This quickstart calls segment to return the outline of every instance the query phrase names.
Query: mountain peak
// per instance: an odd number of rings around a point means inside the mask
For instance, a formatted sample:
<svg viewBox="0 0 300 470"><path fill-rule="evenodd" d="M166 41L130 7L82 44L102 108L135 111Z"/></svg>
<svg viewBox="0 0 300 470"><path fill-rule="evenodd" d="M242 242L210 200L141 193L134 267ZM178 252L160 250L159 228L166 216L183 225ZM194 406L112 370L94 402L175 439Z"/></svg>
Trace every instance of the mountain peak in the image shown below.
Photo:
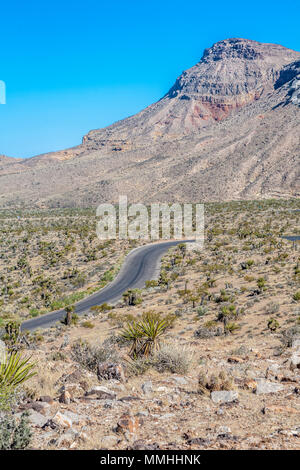
<svg viewBox="0 0 300 470"><path fill-rule="evenodd" d="M201 62L205 62L210 60L215 61L227 59L233 59L235 58L248 61L259 59L263 60L272 57L278 57L279 62L284 56L290 62L292 61L296 51L289 49L277 44L266 43L262 43L253 40L241 38L229 38L215 43L212 47L205 49L202 57Z"/></svg>
<svg viewBox="0 0 300 470"><path fill-rule="evenodd" d="M200 117L205 120L223 120L231 111L260 98L262 94L273 89L274 84L279 77L280 71L286 65L300 58L300 53L276 44L266 44L251 40L239 38L229 38L216 43L211 47L205 50L201 59L196 65L184 72L177 80L165 97L172 99L181 99L196 102Z"/></svg>

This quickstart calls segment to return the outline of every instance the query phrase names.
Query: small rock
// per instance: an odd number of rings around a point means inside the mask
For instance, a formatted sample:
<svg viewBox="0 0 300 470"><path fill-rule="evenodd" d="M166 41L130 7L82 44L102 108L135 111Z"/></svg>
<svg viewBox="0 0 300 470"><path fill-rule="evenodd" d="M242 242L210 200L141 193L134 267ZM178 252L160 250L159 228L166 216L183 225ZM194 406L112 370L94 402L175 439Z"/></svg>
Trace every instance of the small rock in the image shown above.
<svg viewBox="0 0 300 470"><path fill-rule="evenodd" d="M84 390L79 383L67 383L60 388L60 393L62 394L65 392L69 393L70 399L75 399L73 398L81 396Z"/></svg>
<svg viewBox="0 0 300 470"><path fill-rule="evenodd" d="M168 388L164 386L162 386L158 387L155 391L157 392L164 393L168 393L169 391L169 389Z"/></svg>
<svg viewBox="0 0 300 470"><path fill-rule="evenodd" d="M54 401L52 397L47 395L45 396L41 396L39 399L40 402L44 402L49 404L50 405L54 404Z"/></svg>
<svg viewBox="0 0 300 470"><path fill-rule="evenodd" d="M220 426L217 430L217 432L218 436L223 435L230 434L231 432L231 431L230 427L226 426Z"/></svg>
<svg viewBox="0 0 300 470"><path fill-rule="evenodd" d="M255 391L257 395L265 394L274 393L284 390L284 386L283 385L272 382L262 379L258 379L256 380L257 386Z"/></svg>
<svg viewBox="0 0 300 470"><path fill-rule="evenodd" d="M211 393L211 398L214 403L226 403L233 402L238 400L238 393L235 391L214 391L212 392Z"/></svg>
<svg viewBox="0 0 300 470"><path fill-rule="evenodd" d="M119 440L120 439L116 436L110 435L106 436L104 436L101 440L101 447L106 449L110 449L114 447L114 446L118 444Z"/></svg>
<svg viewBox="0 0 300 470"><path fill-rule="evenodd" d="M65 416L71 420L73 424L81 424L81 425L85 424L88 419L88 417L89 416L85 415L78 414L68 410L65 410L64 413Z"/></svg>
<svg viewBox="0 0 300 470"><path fill-rule="evenodd" d="M128 450L156 450L160 449L159 444L157 443L150 444L146 444L145 441L141 440L138 440L134 442L132 446L127 449Z"/></svg>
<svg viewBox="0 0 300 470"><path fill-rule="evenodd" d="M56 442L56 446L59 447L65 447L70 448L71 446L74 442L76 440L77 434L73 429L71 429L61 435Z"/></svg>
<svg viewBox="0 0 300 470"><path fill-rule="evenodd" d="M69 392L68 391L64 391L64 393L63 391L59 398L59 402L64 404L68 404L67 405L71 403L71 396Z"/></svg>
<svg viewBox="0 0 300 470"><path fill-rule="evenodd" d="M232 356L228 358L228 362L231 363L240 363L244 362L244 359L238 356Z"/></svg>
<svg viewBox="0 0 300 470"><path fill-rule="evenodd" d="M86 391L86 396L95 395L97 396L97 399L106 399L115 400L116 398L116 393L103 386L95 386L87 392Z"/></svg>
<svg viewBox="0 0 300 470"><path fill-rule="evenodd" d="M290 368L291 370L300 369L300 351L297 351L293 353L290 360Z"/></svg>
<svg viewBox="0 0 300 470"><path fill-rule="evenodd" d="M292 344L292 348L300 351L300 338L295 338L294 340L293 338Z"/></svg>
<svg viewBox="0 0 300 470"><path fill-rule="evenodd" d="M144 394L147 395L153 392L153 388L152 383L151 381L146 381L148 382L143 383L141 387Z"/></svg>
<svg viewBox="0 0 300 470"><path fill-rule="evenodd" d="M146 411L141 411L136 414L136 416L145 417L149 416L149 411L145 410Z"/></svg>
<svg viewBox="0 0 300 470"><path fill-rule="evenodd" d="M97 375L99 380L109 380L113 379L118 381L125 382L125 375L124 370L122 365L114 363L105 362L99 364L97 370Z"/></svg>
<svg viewBox="0 0 300 470"><path fill-rule="evenodd" d="M295 414L299 414L300 412L300 411L294 408L288 406L282 405L283 406L273 405L267 405L262 409L263 414L272 413L278 414L279 413Z"/></svg>
<svg viewBox="0 0 300 470"><path fill-rule="evenodd" d="M136 416L129 416L131 415L124 413L120 418L117 425L116 432L119 433L124 433L135 434L143 423L143 421L140 417Z"/></svg>
<svg viewBox="0 0 300 470"><path fill-rule="evenodd" d="M42 428L48 420L49 419L40 413L33 410L30 410L28 419L30 423L34 426Z"/></svg>
<svg viewBox="0 0 300 470"><path fill-rule="evenodd" d="M255 380L251 379L246 379L243 384L244 388L253 392L256 390L257 386L257 384Z"/></svg>
<svg viewBox="0 0 300 470"><path fill-rule="evenodd" d="M175 416L174 415L173 413L167 413L158 417L160 418L158 419L163 420L167 420Z"/></svg>
<svg viewBox="0 0 300 470"><path fill-rule="evenodd" d="M172 380L176 383L180 385L187 385L188 382L187 381L184 377L178 376L176 377L172 377Z"/></svg>

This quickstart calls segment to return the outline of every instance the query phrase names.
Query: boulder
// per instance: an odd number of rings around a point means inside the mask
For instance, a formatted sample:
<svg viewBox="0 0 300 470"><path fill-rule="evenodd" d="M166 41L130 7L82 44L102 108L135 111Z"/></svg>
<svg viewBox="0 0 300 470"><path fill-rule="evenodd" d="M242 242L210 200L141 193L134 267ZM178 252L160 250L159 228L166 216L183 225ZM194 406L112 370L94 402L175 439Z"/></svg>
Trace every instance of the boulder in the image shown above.
<svg viewBox="0 0 300 470"><path fill-rule="evenodd" d="M272 382L262 379L256 379L257 386L255 391L257 395L275 393L279 392L283 390L284 390L284 386L280 384Z"/></svg>
<svg viewBox="0 0 300 470"><path fill-rule="evenodd" d="M230 390L232 391L215 391L211 392L211 398L214 403L225 403L236 402L238 399L238 394L236 391Z"/></svg>
<svg viewBox="0 0 300 470"><path fill-rule="evenodd" d="M50 427L53 429L66 428L71 428L72 426L72 419L58 411L52 418L50 418L44 426L45 427L49 426Z"/></svg>
<svg viewBox="0 0 300 470"><path fill-rule="evenodd" d="M298 352L298 350L292 354L290 361L290 368L291 370L300 369L300 349Z"/></svg>

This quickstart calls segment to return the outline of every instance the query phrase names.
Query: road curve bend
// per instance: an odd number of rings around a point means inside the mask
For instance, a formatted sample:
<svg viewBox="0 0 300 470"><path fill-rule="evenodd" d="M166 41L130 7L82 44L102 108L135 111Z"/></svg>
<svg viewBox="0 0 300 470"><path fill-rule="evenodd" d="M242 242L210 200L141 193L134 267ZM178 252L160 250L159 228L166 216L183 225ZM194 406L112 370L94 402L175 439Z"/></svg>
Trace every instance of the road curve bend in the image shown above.
<svg viewBox="0 0 300 470"><path fill-rule="evenodd" d="M146 280L157 279L160 271L160 262L162 257L168 249L181 243L194 242L194 240L178 240L148 244L134 249L127 255L123 264L118 274L114 280L102 289L88 297L75 304L75 311L79 316L88 311L93 306L100 305L106 302L112 304L117 302L125 291L131 288L144 288ZM24 321L21 326L22 331L30 331L42 328L48 327L63 319L66 314L65 309L61 309L29 320Z"/></svg>

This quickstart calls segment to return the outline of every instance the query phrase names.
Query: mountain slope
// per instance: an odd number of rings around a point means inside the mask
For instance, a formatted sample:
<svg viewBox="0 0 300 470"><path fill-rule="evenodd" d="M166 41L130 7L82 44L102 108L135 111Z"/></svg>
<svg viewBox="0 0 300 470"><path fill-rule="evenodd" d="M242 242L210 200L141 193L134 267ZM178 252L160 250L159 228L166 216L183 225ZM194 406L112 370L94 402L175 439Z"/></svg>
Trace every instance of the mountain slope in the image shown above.
<svg viewBox="0 0 300 470"><path fill-rule="evenodd" d="M205 51L200 62L180 76L166 95L159 101L137 114L103 129L91 131L84 137L81 145L67 150L39 156L26 160L0 164L0 203L2 207L11 205L70 206L98 204L103 201L118 201L118 194L127 194L131 201L208 201L246 198L299 197L300 109L300 53L275 44L265 44L243 39L228 39L217 43Z"/></svg>

